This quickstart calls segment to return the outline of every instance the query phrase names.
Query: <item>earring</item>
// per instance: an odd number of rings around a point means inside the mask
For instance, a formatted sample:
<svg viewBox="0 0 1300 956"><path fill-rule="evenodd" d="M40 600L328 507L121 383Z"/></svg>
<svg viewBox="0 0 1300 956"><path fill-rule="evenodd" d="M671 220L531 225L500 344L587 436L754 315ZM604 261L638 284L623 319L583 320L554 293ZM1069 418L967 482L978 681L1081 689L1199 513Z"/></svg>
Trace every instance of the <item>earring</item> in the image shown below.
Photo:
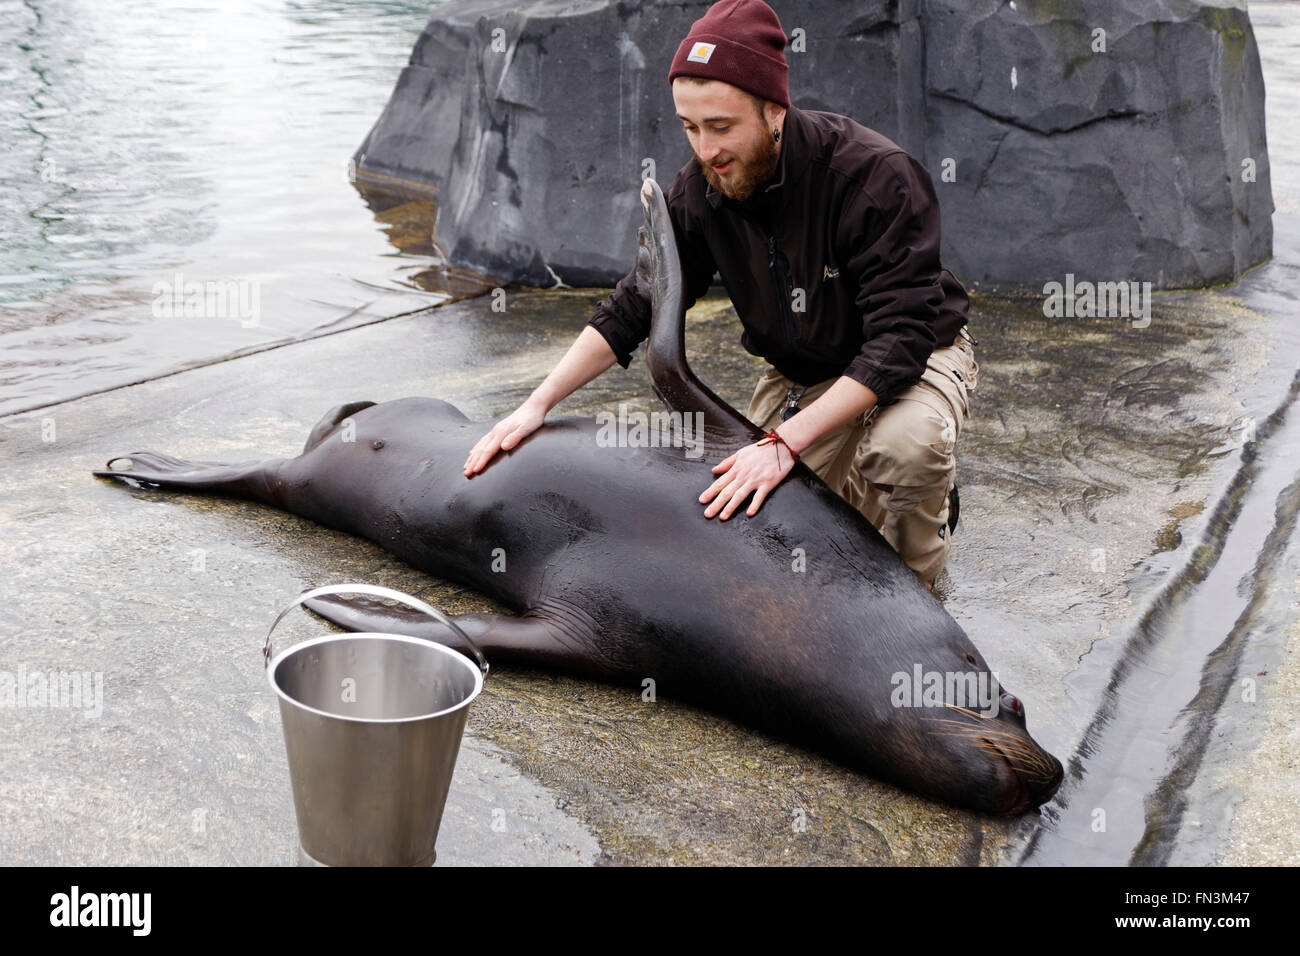
<svg viewBox="0 0 1300 956"><path fill-rule="evenodd" d="M774 142L780 142L780 129L774 129L773 136Z"/></svg>

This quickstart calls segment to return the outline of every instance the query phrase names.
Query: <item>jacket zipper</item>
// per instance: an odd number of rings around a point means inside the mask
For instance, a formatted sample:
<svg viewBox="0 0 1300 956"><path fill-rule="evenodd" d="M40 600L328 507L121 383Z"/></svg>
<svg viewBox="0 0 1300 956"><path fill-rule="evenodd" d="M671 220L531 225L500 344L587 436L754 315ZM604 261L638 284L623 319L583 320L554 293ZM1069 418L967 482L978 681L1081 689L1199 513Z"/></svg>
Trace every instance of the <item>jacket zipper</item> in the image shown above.
<svg viewBox="0 0 1300 956"><path fill-rule="evenodd" d="M783 320L785 336L785 343L787 351L793 351L793 327L794 323L790 301L791 292L787 284L786 270L778 258L784 259L776 248L774 232L768 234L769 266L775 279L781 300L781 311Z"/></svg>

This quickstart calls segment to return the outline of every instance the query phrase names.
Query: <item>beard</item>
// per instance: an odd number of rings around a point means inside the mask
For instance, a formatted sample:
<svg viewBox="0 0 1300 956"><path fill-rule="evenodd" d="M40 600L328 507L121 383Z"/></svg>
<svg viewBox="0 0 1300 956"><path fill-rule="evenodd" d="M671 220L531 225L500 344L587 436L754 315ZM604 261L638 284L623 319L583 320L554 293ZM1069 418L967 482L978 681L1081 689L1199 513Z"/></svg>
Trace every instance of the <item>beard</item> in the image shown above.
<svg viewBox="0 0 1300 956"><path fill-rule="evenodd" d="M761 137L753 152L747 155L735 155L732 159L733 167L723 178L693 150L694 156L708 183L724 195L737 202L747 199L757 187L771 178L775 172L779 158L779 145L769 137Z"/></svg>

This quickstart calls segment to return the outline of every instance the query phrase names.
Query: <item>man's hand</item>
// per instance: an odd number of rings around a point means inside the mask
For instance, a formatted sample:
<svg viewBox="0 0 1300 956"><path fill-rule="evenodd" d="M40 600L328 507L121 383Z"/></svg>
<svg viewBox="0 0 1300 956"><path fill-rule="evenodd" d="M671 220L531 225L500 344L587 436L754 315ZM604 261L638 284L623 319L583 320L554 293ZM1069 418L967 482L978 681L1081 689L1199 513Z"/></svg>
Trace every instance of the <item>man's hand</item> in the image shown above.
<svg viewBox="0 0 1300 956"><path fill-rule="evenodd" d="M713 518L721 509L721 519L725 520L753 494L753 501L746 513L750 518L757 513L768 493L780 483L793 467L794 459L789 448L783 444L769 440L762 444L757 443L746 446L716 465L712 470L722 475L698 498L702 505L714 501L705 511L705 518Z"/></svg>
<svg viewBox="0 0 1300 956"><path fill-rule="evenodd" d="M511 414L497 423L472 449L463 469L465 476L470 477L484 468L499 450L509 450L515 447L521 440L541 426L545 418L546 410L544 406L530 398Z"/></svg>

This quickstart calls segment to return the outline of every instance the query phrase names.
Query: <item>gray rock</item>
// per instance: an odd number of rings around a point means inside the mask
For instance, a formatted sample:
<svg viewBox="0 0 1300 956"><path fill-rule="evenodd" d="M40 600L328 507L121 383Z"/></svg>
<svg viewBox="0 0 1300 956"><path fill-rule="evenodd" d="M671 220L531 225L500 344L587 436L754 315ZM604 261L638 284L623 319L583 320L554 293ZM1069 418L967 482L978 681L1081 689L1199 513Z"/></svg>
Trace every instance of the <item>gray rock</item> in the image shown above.
<svg viewBox="0 0 1300 956"><path fill-rule="evenodd" d="M927 117L923 159L937 180L946 157L955 160L956 182L939 184L945 227L944 263L959 276L1040 283L1069 271L1088 279L1152 281L1157 288L1229 282L1271 254L1273 210L1264 126L1264 92L1257 48L1246 10L1227 3L1190 0L1122 0L1015 3L1016 10L997 0L928 0L924 19ZM1255 182L1243 182L1243 162L1253 160ZM1104 38L1105 52L1093 52L1093 45Z"/></svg>
<svg viewBox="0 0 1300 956"><path fill-rule="evenodd" d="M1149 280L1158 288L1229 282L1271 254L1272 209L1259 58L1247 11L1236 3L1195 0L896 0L827 5L804 1L774 3L792 43L787 49L792 99L798 107L842 112L892 138L928 166L943 204L945 265L963 279L1040 285L1072 273L1082 281ZM438 196L438 239L453 262L506 280L531 284L610 285L628 271L634 258L638 182L648 173L666 185L690 156L665 77L676 46L709 4L703 1L630 3L613 0L541 0L519 9L501 0L451 0L436 7L384 112L353 158L361 187Z"/></svg>

